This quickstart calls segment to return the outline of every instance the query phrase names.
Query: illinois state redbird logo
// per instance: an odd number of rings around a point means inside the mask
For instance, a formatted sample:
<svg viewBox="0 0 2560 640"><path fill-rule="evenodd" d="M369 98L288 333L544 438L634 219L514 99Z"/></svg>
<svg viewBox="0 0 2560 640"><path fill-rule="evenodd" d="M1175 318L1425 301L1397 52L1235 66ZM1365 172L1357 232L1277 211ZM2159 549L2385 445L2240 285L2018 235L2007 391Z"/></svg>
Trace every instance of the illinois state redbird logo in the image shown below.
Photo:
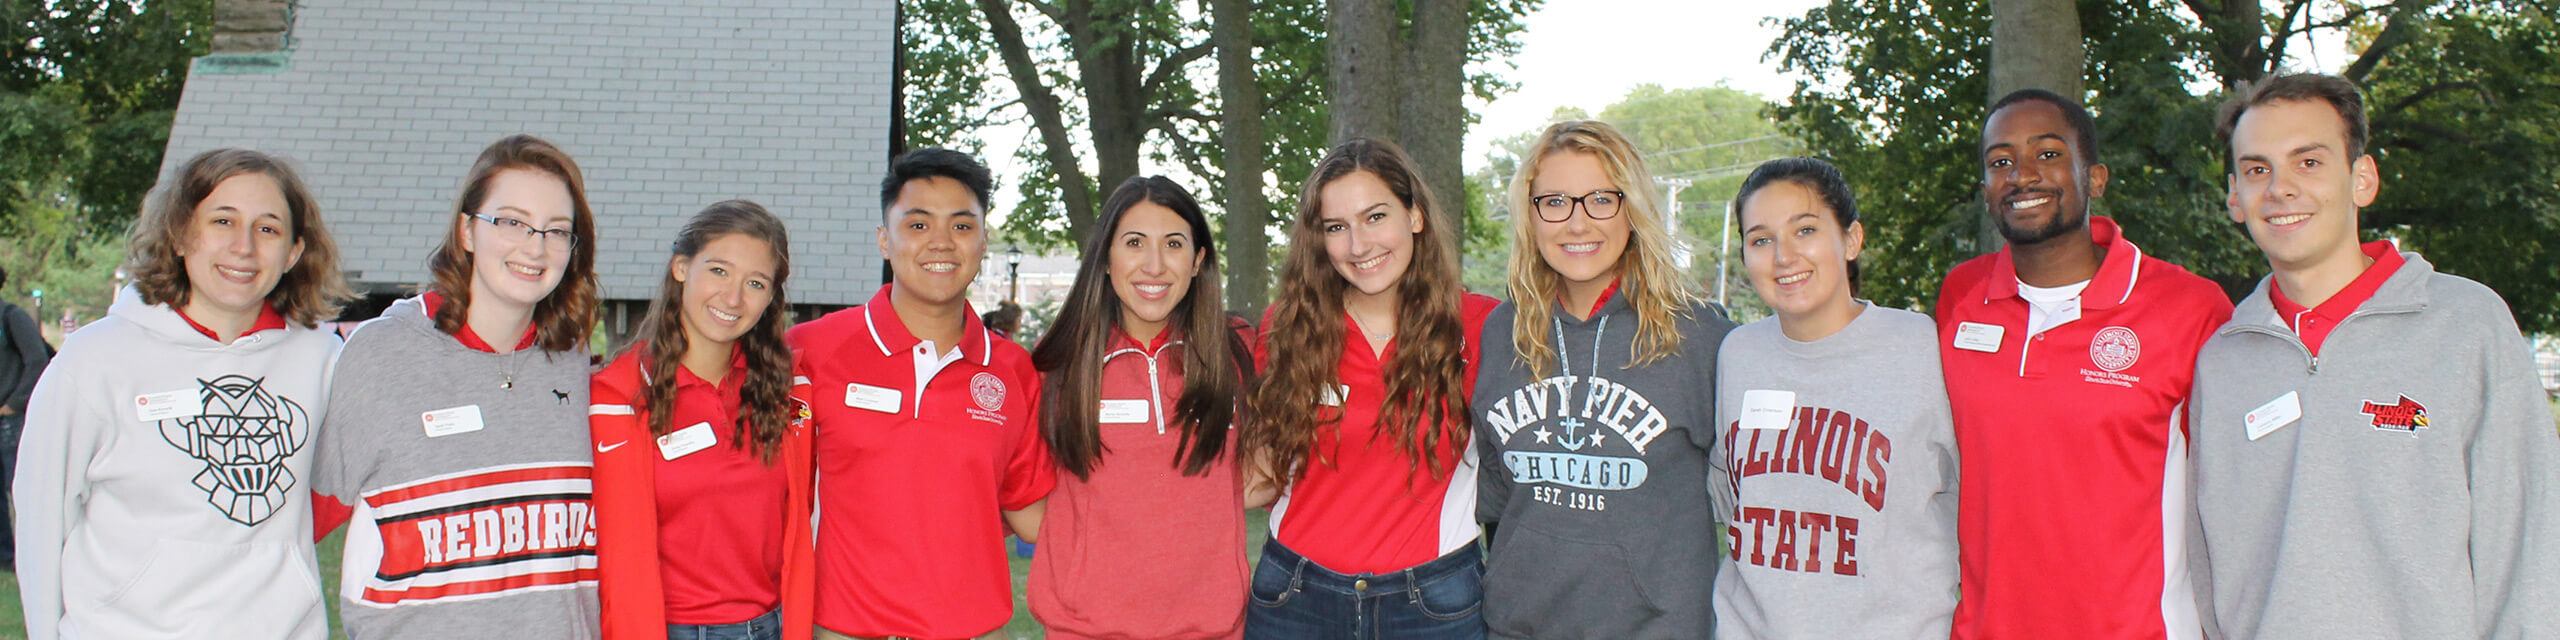
<svg viewBox="0 0 2560 640"><path fill-rule="evenodd" d="M2404 395L2399 395L2397 403L2387 405L2375 403L2369 400L2362 402L2361 412L2373 417L2373 426L2378 429L2407 432L2414 432L2429 425L2425 410L2423 405Z"/></svg>

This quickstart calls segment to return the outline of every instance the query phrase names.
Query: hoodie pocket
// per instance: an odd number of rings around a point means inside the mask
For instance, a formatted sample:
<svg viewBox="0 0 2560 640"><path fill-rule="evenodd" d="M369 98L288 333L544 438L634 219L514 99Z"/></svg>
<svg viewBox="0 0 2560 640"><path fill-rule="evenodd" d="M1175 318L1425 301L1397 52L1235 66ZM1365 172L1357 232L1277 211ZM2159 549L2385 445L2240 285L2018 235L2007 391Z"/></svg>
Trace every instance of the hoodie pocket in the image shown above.
<svg viewBox="0 0 2560 640"><path fill-rule="evenodd" d="M137 635L175 635L276 638L309 637L309 629L325 634L326 616L313 564L288 544L221 544L165 539L156 542L145 565L135 577L95 605L96 616L73 615L73 624L87 635L110 637Z"/></svg>
<svg viewBox="0 0 2560 640"><path fill-rule="evenodd" d="M1615 544L1578 542L1514 523L1503 526L1484 579L1484 613L1488 628L1502 636L1550 638L1611 638L1634 637L1666 612L1646 589L1625 549Z"/></svg>

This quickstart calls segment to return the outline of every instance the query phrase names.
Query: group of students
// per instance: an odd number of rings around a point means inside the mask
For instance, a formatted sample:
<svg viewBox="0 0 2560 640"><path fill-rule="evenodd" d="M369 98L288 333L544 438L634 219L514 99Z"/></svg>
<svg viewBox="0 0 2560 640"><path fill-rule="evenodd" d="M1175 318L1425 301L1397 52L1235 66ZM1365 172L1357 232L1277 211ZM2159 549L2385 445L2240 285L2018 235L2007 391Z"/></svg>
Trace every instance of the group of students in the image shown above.
<svg viewBox="0 0 2560 640"><path fill-rule="evenodd" d="M1807 157L1763 163L1733 199L1744 270L1775 317L1737 327L1688 280L1643 154L1607 123L1571 120L1545 129L1513 179L1508 302L1465 291L1440 200L1394 143L1355 139L1333 148L1303 182L1272 307L1256 322L1226 314L1213 228L1193 195L1164 177L1131 178L1101 208L1056 322L1029 351L982 324L964 298L985 252L993 177L972 157L934 148L900 155L882 182L879 245L894 277L865 304L791 326L784 223L746 200L710 204L676 232L661 288L631 345L597 371L582 350L595 319L594 214L576 163L554 145L521 135L492 144L472 167L431 258L432 282L344 339L315 327L346 293L315 199L282 161L254 151L219 149L183 162L150 198L129 246L134 279L105 318L74 334L34 392L19 462L19 573L32 638L322 638L326 624L313 556L314 497L353 508L340 598L349 637L975 638L996 635L1015 610L1003 538L1036 541L1027 602L1051 636L1073 638L1773 638L2548 637L2560 631L2560 448L2512 316L2494 293L2382 242L2358 244L2356 213L2380 188L2354 85L2302 73L2241 88L2219 119L2230 145L2229 214L2267 254L2274 273L2235 308L2213 283L2145 254L2088 204L2108 182L2088 113L2067 97L2025 90L1995 104L1981 134L1983 197L2008 246L1951 271L1931 317L1854 297L1866 235L1841 169ZM1268 507L1271 537L1253 560L1245 512Z"/></svg>

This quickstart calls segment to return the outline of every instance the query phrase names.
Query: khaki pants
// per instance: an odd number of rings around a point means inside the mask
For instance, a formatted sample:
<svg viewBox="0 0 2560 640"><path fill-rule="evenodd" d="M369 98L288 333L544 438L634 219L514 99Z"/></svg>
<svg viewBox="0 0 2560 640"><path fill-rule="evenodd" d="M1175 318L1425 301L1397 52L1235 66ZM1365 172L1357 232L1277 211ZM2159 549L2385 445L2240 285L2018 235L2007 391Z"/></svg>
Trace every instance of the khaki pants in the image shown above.
<svg viewBox="0 0 2560 640"><path fill-rule="evenodd" d="M891 638L869 638L846 635L819 626L815 631L815 640L899 640ZM1003 629L999 629L980 636L978 640L1008 640Z"/></svg>

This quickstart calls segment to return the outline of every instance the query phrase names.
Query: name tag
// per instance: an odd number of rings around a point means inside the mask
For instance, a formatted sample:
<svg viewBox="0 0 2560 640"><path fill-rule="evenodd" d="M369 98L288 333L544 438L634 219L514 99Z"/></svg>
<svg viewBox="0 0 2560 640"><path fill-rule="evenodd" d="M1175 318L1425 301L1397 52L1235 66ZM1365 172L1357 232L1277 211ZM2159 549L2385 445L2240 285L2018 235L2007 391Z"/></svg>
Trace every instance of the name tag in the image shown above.
<svg viewBox="0 0 2560 640"><path fill-rule="evenodd" d="M844 402L846 406L884 413L898 413L903 395L899 390L857 383L848 383Z"/></svg>
<svg viewBox="0 0 2560 640"><path fill-rule="evenodd" d="M203 398L197 390L179 390L137 396L133 401L140 422L155 422L176 418L199 416L203 411Z"/></svg>
<svg viewBox="0 0 2560 640"><path fill-rule="evenodd" d="M1989 324L1970 322L1961 322L1952 343L1955 348L1993 354L1999 350L2005 327Z"/></svg>
<svg viewBox="0 0 2560 640"><path fill-rule="evenodd" d="M711 447L717 442L716 434L709 422L699 422L691 426L662 435L656 439L663 458L670 461Z"/></svg>
<svg viewBox="0 0 2560 640"><path fill-rule="evenodd" d="M1739 426L1744 429L1783 429L1790 425L1792 412L1795 406L1795 392L1779 390L1755 390L1746 390Z"/></svg>
<svg viewBox="0 0 2560 640"><path fill-rule="evenodd" d="M2245 415L2244 420L2249 440L2255 441L2272 432L2297 421L2302 414L2297 392L2289 392L2274 400L2251 411Z"/></svg>
<svg viewBox="0 0 2560 640"><path fill-rule="evenodd" d="M1100 401L1099 414L1099 422L1103 424L1141 424L1149 421L1151 410L1150 401L1141 399L1117 400L1105 399Z"/></svg>
<svg viewBox="0 0 2560 640"><path fill-rule="evenodd" d="M425 435L430 438L434 438L482 430L485 426L480 409L476 404L425 412L421 415Z"/></svg>
<svg viewBox="0 0 2560 640"><path fill-rule="evenodd" d="M1321 405L1338 407L1343 405L1347 400L1349 389L1348 385L1338 385L1334 388L1325 389L1325 393L1320 399Z"/></svg>

